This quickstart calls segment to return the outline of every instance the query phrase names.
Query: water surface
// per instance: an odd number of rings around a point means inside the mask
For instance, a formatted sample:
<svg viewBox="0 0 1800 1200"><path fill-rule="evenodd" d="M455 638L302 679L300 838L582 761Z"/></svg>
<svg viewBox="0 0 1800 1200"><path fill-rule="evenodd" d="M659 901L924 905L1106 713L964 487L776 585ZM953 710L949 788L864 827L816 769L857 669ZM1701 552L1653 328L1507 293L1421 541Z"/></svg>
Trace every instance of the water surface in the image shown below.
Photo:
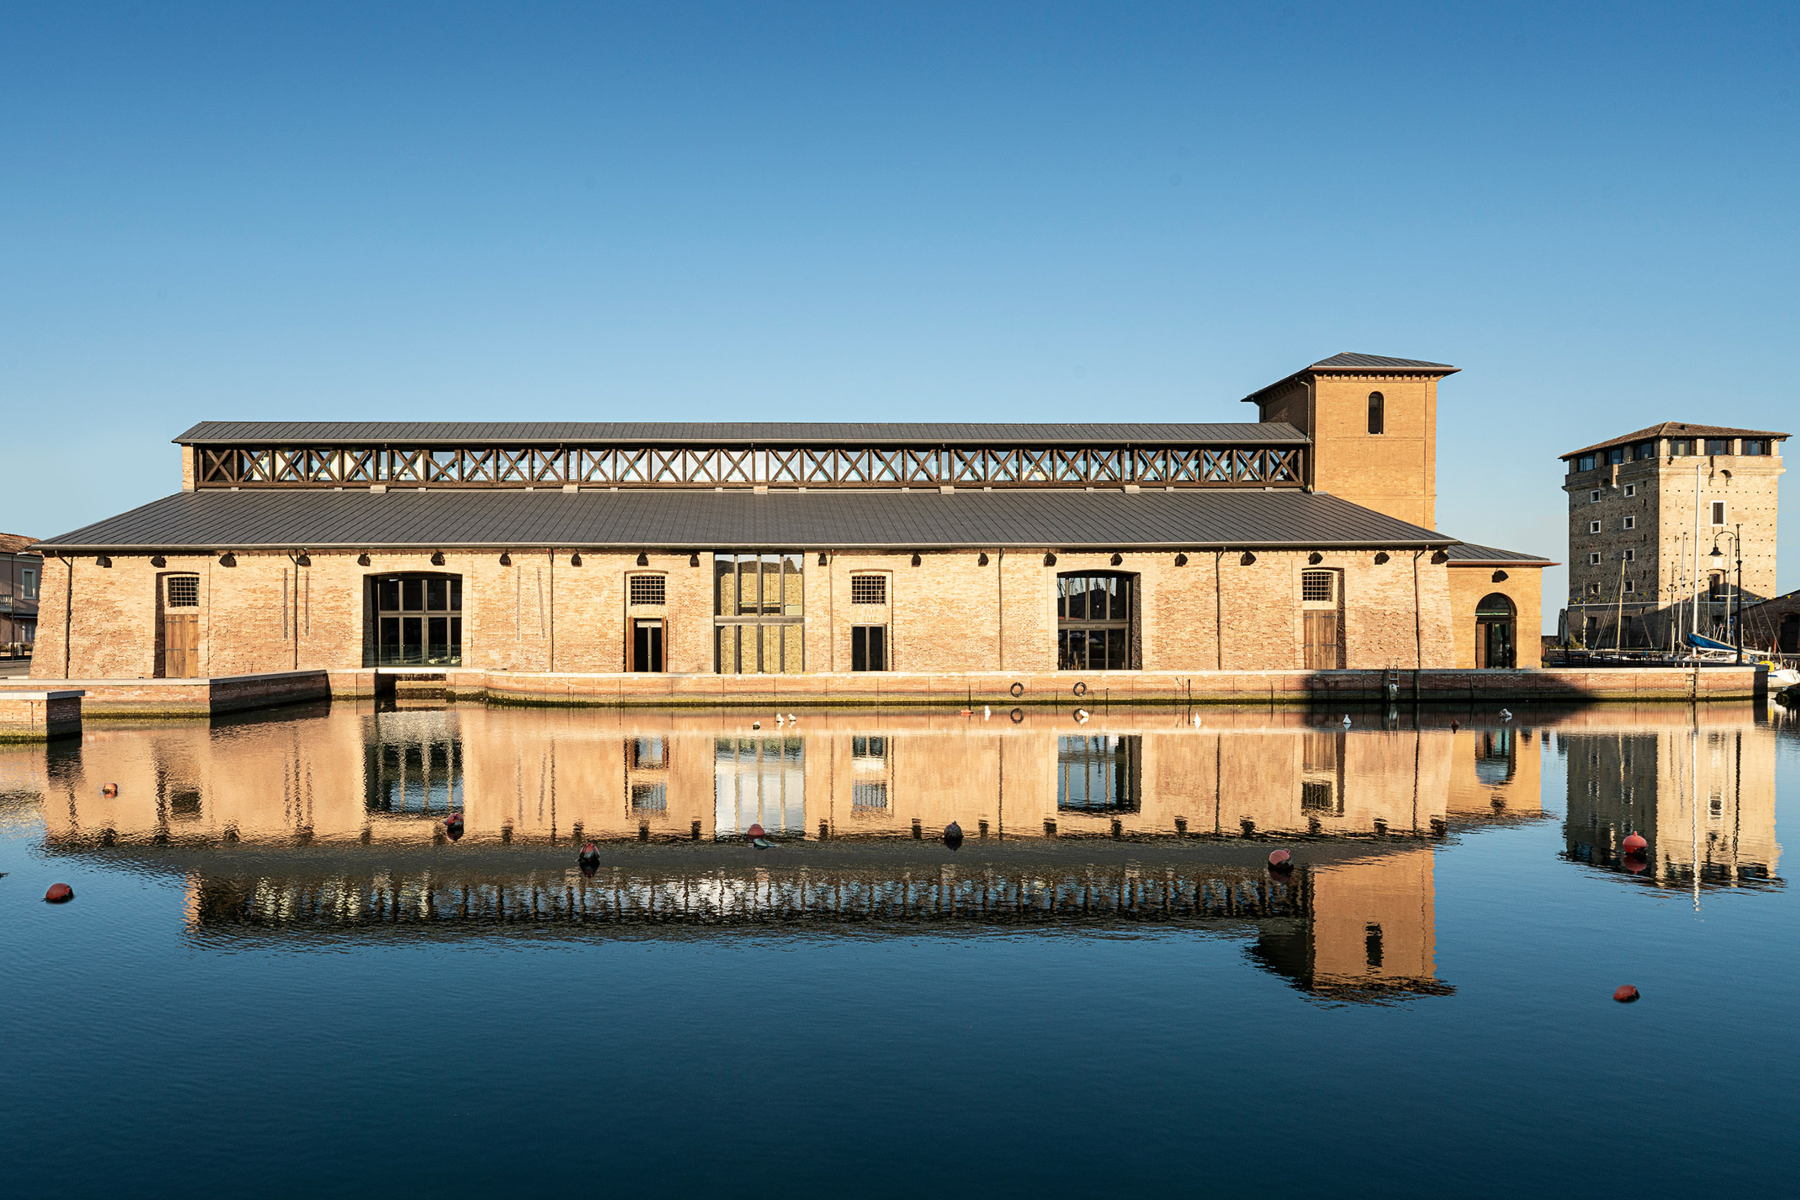
<svg viewBox="0 0 1800 1200"><path fill-rule="evenodd" d="M0 751L0 1035L9 1067L0 1099L0 1187L15 1195L510 1193L533 1187L893 1195L954 1188L1006 1195L1233 1189L1340 1194L1538 1193L1595 1175L1650 1188L1784 1186L1796 1158L1787 1122L1797 952L1777 830L1799 783L1793 731L1746 706L1430 715L1223 710L1088 714L801 714L797 726L769 717L424 707L384 712L341 705L223 724L92 725L79 746ZM1287 877L1263 865L1276 845L1301 864ZM69 906L41 902L56 879L77 889ZM603 855L591 876L574 859L589 838ZM1651 843L1640 861L1620 848L1634 829ZM1620 982L1643 989L1638 1005L1610 1001ZM759 851L743 837L754 822L776 841ZM966 832L959 850L938 840L951 820ZM465 816L461 841L443 835L449 811Z"/></svg>

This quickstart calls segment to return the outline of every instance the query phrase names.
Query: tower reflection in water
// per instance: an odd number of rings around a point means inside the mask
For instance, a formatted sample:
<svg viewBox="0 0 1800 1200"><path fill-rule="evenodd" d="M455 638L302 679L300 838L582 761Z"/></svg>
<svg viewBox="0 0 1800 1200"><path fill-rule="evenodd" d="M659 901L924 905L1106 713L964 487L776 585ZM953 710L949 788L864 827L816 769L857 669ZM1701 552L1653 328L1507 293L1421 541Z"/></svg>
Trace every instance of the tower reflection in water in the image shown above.
<svg viewBox="0 0 1800 1200"><path fill-rule="evenodd" d="M1252 939L1252 959L1310 993L1347 1000L1449 992L1435 974L1434 838L1499 822L1540 820L1540 769L1546 736L1569 758L1568 855L1583 862L1611 863L1627 826L1652 839L1652 881L1679 880L1697 864L1710 883L1774 877L1773 733L1745 718L1719 717L1694 734L1689 710L1646 709L1477 728L1356 726L1300 712L1208 710L1203 729L1171 711L1097 716L1079 727L1064 713L1028 713L1021 722L919 714L815 713L776 733L740 714L496 709L468 705L380 712L340 705L332 710L223 725L93 726L78 749L11 757L10 771L35 774L48 844L66 850L149 846L185 851L190 921L203 937L437 931L702 929L751 921L955 926L1146 921L1211 925ZM780 838L851 845L933 838L954 819L970 838L956 859L931 844L875 861L825 861L817 851L757 858L692 857L692 845L735 841L754 823ZM1209 863L1205 845L1271 833L1327 834L1290 881L1270 876L1244 847ZM623 851L594 881L582 880L558 849L587 839L689 844L690 850ZM367 850L441 847L443 816L460 810L468 833L454 850L392 862ZM284 864L283 846L314 849Z"/></svg>

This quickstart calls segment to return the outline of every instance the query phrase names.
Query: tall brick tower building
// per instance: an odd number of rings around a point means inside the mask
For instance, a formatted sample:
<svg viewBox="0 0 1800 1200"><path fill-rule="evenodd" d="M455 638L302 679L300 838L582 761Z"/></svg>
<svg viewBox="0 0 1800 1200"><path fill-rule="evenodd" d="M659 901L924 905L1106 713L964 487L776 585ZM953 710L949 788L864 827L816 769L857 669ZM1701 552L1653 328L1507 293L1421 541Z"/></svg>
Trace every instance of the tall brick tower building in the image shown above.
<svg viewBox="0 0 1800 1200"><path fill-rule="evenodd" d="M1678 632L1696 628L1705 636L1727 638L1736 601L1736 561L1741 551L1743 604L1747 606L1775 593L1778 480L1784 469L1779 449L1787 433L1665 422L1562 455L1568 469L1564 488L1569 498L1569 598L1565 628L1569 639L1591 648L1668 648Z"/></svg>

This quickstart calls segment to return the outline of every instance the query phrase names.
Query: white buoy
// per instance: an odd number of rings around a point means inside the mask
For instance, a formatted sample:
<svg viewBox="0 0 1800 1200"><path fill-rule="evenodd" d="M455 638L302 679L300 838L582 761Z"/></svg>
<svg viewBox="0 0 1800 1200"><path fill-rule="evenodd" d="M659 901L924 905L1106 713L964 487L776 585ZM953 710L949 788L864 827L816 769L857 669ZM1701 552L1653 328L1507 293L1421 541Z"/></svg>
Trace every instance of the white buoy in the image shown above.
<svg viewBox="0 0 1800 1200"><path fill-rule="evenodd" d="M990 719L991 717L991 706L984 705L983 715L985 720Z"/></svg>
<svg viewBox="0 0 1800 1200"><path fill-rule="evenodd" d="M1345 714L1342 720L1343 727L1350 728L1352 724L1352 719L1349 714Z"/></svg>
<svg viewBox="0 0 1800 1200"><path fill-rule="evenodd" d="M1192 723L1195 728L1199 728L1202 723L1201 717L1197 714L1192 715Z"/></svg>
<svg viewBox="0 0 1800 1200"><path fill-rule="evenodd" d="M790 724L797 724L797 717L795 714L789 713L787 719Z"/></svg>
<svg viewBox="0 0 1800 1200"><path fill-rule="evenodd" d="M1500 711L1500 715L1504 723L1513 720L1513 715L1509 709L1503 707Z"/></svg>

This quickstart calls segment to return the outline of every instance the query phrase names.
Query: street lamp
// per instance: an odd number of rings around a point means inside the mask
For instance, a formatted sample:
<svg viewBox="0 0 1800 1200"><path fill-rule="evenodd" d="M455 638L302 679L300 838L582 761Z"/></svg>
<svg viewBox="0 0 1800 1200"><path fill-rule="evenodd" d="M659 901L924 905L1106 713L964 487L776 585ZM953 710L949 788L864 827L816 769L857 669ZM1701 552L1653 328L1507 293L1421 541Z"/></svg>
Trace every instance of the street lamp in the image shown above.
<svg viewBox="0 0 1800 1200"><path fill-rule="evenodd" d="M1730 537L1733 542L1733 552L1736 574L1734 591L1736 610L1732 619L1733 639L1737 662L1741 663L1743 658L1741 621L1742 615L1742 570L1741 547L1741 522L1730 531L1723 531L1715 535L1715 541L1709 556L1716 564L1724 557L1719 545L1719 537ZM1732 612L1728 604L1728 615Z"/></svg>

